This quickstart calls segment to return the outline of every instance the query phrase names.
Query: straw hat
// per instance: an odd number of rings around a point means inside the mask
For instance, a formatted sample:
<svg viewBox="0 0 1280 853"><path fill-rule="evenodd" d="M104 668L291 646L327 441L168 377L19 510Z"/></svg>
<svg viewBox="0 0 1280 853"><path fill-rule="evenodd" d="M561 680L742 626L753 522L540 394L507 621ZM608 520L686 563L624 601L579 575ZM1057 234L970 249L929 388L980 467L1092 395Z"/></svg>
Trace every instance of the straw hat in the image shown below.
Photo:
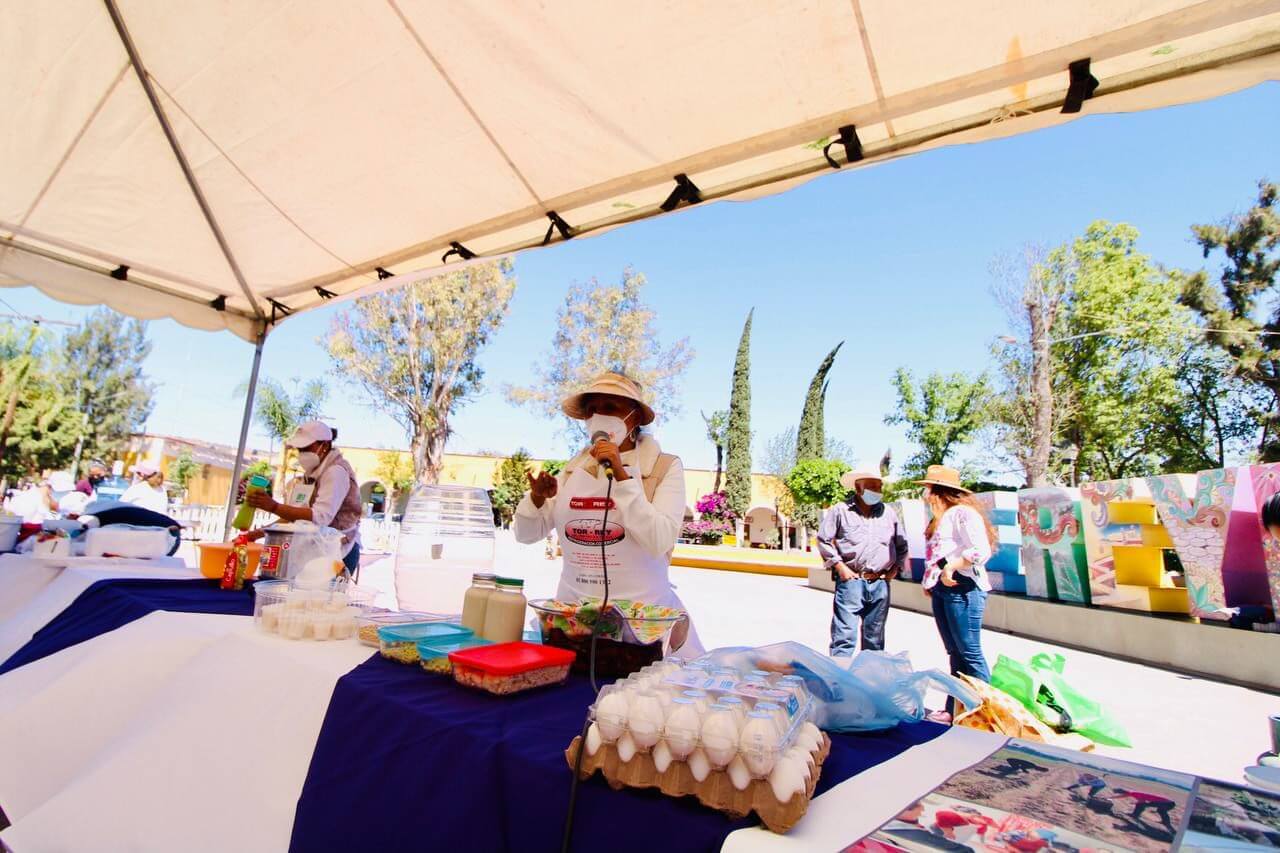
<svg viewBox="0 0 1280 853"><path fill-rule="evenodd" d="M579 420L585 420L589 415L584 404L588 395L607 395L627 399L635 402L639 405L641 414L639 425L647 425L654 421L655 413L642 399L640 385L623 374L614 372L605 372L596 377L588 388L565 399L562 404L562 409L568 417Z"/></svg>
<svg viewBox="0 0 1280 853"><path fill-rule="evenodd" d="M854 466L853 469L843 474L840 479L841 486L848 491L852 491L855 487L858 480L867 479L871 479L883 482L883 476L878 469L872 466L860 463Z"/></svg>
<svg viewBox="0 0 1280 853"><path fill-rule="evenodd" d="M923 485L936 485L956 490L971 495L971 490L961 485L959 472L955 469L945 465L930 465L927 469L925 478L914 482Z"/></svg>

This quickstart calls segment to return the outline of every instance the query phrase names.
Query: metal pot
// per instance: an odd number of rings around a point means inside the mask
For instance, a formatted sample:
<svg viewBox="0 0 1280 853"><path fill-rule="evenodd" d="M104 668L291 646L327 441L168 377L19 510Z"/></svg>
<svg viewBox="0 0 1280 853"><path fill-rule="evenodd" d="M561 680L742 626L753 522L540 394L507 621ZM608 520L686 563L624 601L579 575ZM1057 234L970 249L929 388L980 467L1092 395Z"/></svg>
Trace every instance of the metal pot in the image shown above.
<svg viewBox="0 0 1280 853"><path fill-rule="evenodd" d="M292 577L297 571L290 571L289 564L290 549L294 532L291 528L274 526L264 528L265 537L262 542L264 550L259 563L259 577L265 579L277 579L286 580Z"/></svg>

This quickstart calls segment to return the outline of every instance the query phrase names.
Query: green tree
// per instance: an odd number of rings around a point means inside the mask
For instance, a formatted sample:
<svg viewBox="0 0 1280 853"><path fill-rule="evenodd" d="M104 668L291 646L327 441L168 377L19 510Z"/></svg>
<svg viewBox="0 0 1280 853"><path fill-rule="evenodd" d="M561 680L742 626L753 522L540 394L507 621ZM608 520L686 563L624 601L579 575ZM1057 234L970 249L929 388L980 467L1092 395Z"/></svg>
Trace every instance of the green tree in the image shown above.
<svg viewBox="0 0 1280 853"><path fill-rule="evenodd" d="M374 474L388 491L386 512L389 519L396 514L399 500L402 495L412 489L414 482L414 473L412 461L408 455L396 450L383 450L378 453L378 461Z"/></svg>
<svg viewBox="0 0 1280 853"><path fill-rule="evenodd" d="M290 455L289 449L284 443L293 433L301 423L319 418L321 414L321 408L327 396L327 386L317 378L302 384L299 379L293 378L294 392L290 393L279 381L264 377L259 383L254 400L254 420L282 448L275 482L283 489ZM247 393L247 383L237 388L237 394Z"/></svg>
<svg viewBox="0 0 1280 853"><path fill-rule="evenodd" d="M528 486L527 474L531 471L530 456L527 450L521 448L502 462L497 471L493 498L494 504L504 525L510 525L517 506Z"/></svg>
<svg viewBox="0 0 1280 853"><path fill-rule="evenodd" d="M740 516L744 516L750 507L752 486L751 469L752 465L750 412L751 406L750 371L750 335L754 308L748 314L741 334L733 371L728 420L725 437L726 463L725 490L730 507Z"/></svg>
<svg viewBox="0 0 1280 853"><path fill-rule="evenodd" d="M1233 366L1227 353L1202 345L1194 345L1179 357L1176 369L1179 393L1179 403L1164 410L1158 425L1163 436L1160 452L1162 470L1169 472L1189 472L1226 467L1246 457L1256 447L1259 417L1270 399L1264 388L1248 383L1233 373Z"/></svg>
<svg viewBox="0 0 1280 853"><path fill-rule="evenodd" d="M894 383L898 397L896 410L885 418L886 425L906 425L907 436L919 449L905 464L905 473L909 476L921 476L929 465L945 463L956 449L967 441L987 422L988 416L986 375L971 378L962 373L931 373L917 385L911 372L902 367L895 373Z"/></svg>
<svg viewBox="0 0 1280 853"><path fill-rule="evenodd" d="M166 475L166 479L177 487L180 493L185 494L192 480L201 472L202 466L194 458L190 451L184 448L170 463Z"/></svg>
<svg viewBox="0 0 1280 853"><path fill-rule="evenodd" d="M830 506L844 499L846 491L840 482L841 476L850 469L848 465L837 460L815 459L799 460L786 479L786 485L798 511L801 506L809 506L817 508Z"/></svg>
<svg viewBox="0 0 1280 853"><path fill-rule="evenodd" d="M1179 357L1193 342L1187 334L1193 318L1177 301L1179 286L1137 249L1138 231L1130 225L1095 221L1080 238L1050 251L1045 272L1067 295L1053 349L1054 363L1067 387L1063 400L1068 409L1060 421L1060 438L1078 447L1075 478L1086 472L1094 479L1111 479L1157 472L1169 438L1162 424L1167 411L1184 404L1178 377Z"/></svg>
<svg viewBox="0 0 1280 853"><path fill-rule="evenodd" d="M797 461L797 428L792 426L768 439L763 449L760 467L762 472L785 480ZM827 435L824 440L823 458L840 461L851 467L860 459L850 445L840 439Z"/></svg>
<svg viewBox="0 0 1280 853"><path fill-rule="evenodd" d="M822 457L825 447L824 406L827 383L827 376L843 343L842 341L823 359L810 383L802 411L796 445L796 457L798 461Z"/></svg>
<svg viewBox="0 0 1280 853"><path fill-rule="evenodd" d="M530 407L551 419L564 419L567 433L579 442L587 439L582 422L566 418L560 407L565 398L586 388L598 374L608 371L622 372L639 384L646 400L664 420L679 413L679 381L695 355L686 337L666 347L659 340L654 311L641 299L646 277L627 267L619 285L603 285L594 279L587 285L572 285L558 314L557 329L549 355L536 369L537 380L532 386L505 386L504 393L509 402Z"/></svg>
<svg viewBox="0 0 1280 853"><path fill-rule="evenodd" d="M416 481L434 483L438 478L453 412L480 390L484 373L476 357L504 321L516 286L511 263L507 260L473 265L362 298L334 317L326 344L335 374L361 389L372 407L391 416L404 428L410 442Z"/></svg>
<svg viewBox="0 0 1280 853"><path fill-rule="evenodd" d="M107 308L98 308L85 317L80 326L65 336L63 361L67 368L61 382L62 390L82 415L84 435L82 455L91 458L108 459L123 453L132 434L141 431L154 406L153 399L155 389L142 370L143 363L151 351L146 322L126 318Z"/></svg>
<svg viewBox="0 0 1280 853"><path fill-rule="evenodd" d="M4 407L0 419L0 481L7 482L51 468L63 468L69 462L83 419L75 410L73 402L63 394L55 378L59 356L51 337L37 326L21 329L11 324L1 324L0 329L0 399Z"/></svg>
<svg viewBox="0 0 1280 853"><path fill-rule="evenodd" d="M1214 282L1205 270L1178 276L1181 301L1203 319L1205 325L1204 340L1230 356L1233 375L1260 392L1265 401L1255 416L1260 428L1259 455L1263 461L1280 461L1280 289L1276 280L1280 269L1280 185L1262 180L1253 207L1216 225L1197 225L1191 228L1206 258L1221 249L1226 262Z"/></svg>
<svg viewBox="0 0 1280 853"><path fill-rule="evenodd" d="M713 492L719 492L723 470L724 454L729 417L729 410L717 410L709 417L705 412L701 413L706 429L708 440L712 442L716 450L716 465Z"/></svg>

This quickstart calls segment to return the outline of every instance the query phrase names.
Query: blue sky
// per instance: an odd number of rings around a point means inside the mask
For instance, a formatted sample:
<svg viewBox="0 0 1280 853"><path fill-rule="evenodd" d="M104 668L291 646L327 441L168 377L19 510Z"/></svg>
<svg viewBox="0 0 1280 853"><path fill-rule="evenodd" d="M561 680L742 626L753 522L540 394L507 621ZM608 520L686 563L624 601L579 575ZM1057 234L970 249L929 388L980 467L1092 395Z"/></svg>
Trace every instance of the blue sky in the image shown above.
<svg viewBox="0 0 1280 853"><path fill-rule="evenodd" d="M656 430L665 448L699 468L715 464L698 411L726 407L736 342L748 308L756 307L752 344L752 416L757 460L767 439L797 422L809 379L820 360L839 340L847 341L832 371L826 414L827 431L871 459L891 445L900 462L912 452L899 428L882 423L895 401L890 379L896 368L981 371L988 365L991 340L1006 331L1005 318L990 296L992 258L1029 242L1058 243L1079 233L1095 218L1132 222L1141 232L1141 248L1166 266L1196 267L1204 263L1190 237L1189 224L1218 219L1249 204L1258 178L1279 178L1280 84L1273 83L1215 101L1132 115L1089 117L1052 129L999 141L928 152L870 168L833 173L778 196L755 201L715 203L516 257L517 288L508 321L478 359L487 372L485 391L455 415L450 451L510 451L521 445L542 456L567 455L556 424L506 404L500 388L532 380L532 364L546 354L567 286L593 278L615 282L628 264L643 272L662 341L688 336L697 354L683 382L682 413ZM195 332L166 320L149 324L154 348L144 370L160 387L147 430L235 444L242 403L234 389L248 377L252 349L228 333ZM262 374L281 380L327 376L328 360L318 342L337 307L290 318L268 338ZM325 413L341 430L343 443L406 448L408 439L390 418L369 411L356 390L333 381ZM75 321L88 309L59 304L27 288L0 291L0 298L18 311ZM250 444L267 447L267 436L254 428Z"/></svg>

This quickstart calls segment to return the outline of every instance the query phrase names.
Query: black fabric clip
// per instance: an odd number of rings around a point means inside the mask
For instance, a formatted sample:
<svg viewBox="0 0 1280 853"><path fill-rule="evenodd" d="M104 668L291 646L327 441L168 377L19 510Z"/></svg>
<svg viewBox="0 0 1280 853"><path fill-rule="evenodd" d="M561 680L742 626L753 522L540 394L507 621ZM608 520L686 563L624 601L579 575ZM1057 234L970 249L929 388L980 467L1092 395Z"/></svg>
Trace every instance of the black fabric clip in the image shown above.
<svg viewBox="0 0 1280 853"><path fill-rule="evenodd" d="M830 155L829 151L835 144L840 144L844 147L846 155L846 162L850 164L864 159L862 146L854 125L847 125L839 128L837 138L832 140L822 149L823 155L831 167L835 169L841 168L840 164Z"/></svg>
<svg viewBox="0 0 1280 853"><path fill-rule="evenodd" d="M456 254L464 261L472 259L476 257L475 253L471 251L457 241L450 242L451 248L442 255L441 260L441 264L446 263L449 257Z"/></svg>
<svg viewBox="0 0 1280 853"><path fill-rule="evenodd" d="M541 245L546 245L550 243L554 231L558 230L563 240L567 240L572 239L573 235L571 227L554 211L548 211L546 215L551 223L548 228Z"/></svg>
<svg viewBox="0 0 1280 853"><path fill-rule="evenodd" d="M1092 97L1099 85L1098 79L1091 74L1090 67L1091 62L1090 57L1070 62L1068 67L1069 75L1069 86L1064 99L1061 113L1070 114L1080 112L1084 101Z"/></svg>
<svg viewBox="0 0 1280 853"><path fill-rule="evenodd" d="M227 297L224 295L220 295L209 302L209 306L215 310L221 312L226 310L226 301Z"/></svg>
<svg viewBox="0 0 1280 853"><path fill-rule="evenodd" d="M660 205L660 209L668 213L676 208L683 202L690 204L696 204L702 201L701 191L691 179L683 172L674 176L676 185L666 200Z"/></svg>
<svg viewBox="0 0 1280 853"><path fill-rule="evenodd" d="M274 299L268 297L266 301L270 304L272 311L271 317L269 322L273 325L281 318L289 316L294 310Z"/></svg>
<svg viewBox="0 0 1280 853"><path fill-rule="evenodd" d="M126 265L120 265L109 273L112 278L121 281L127 281L130 267Z"/></svg>
<svg viewBox="0 0 1280 853"><path fill-rule="evenodd" d="M379 280L383 280L391 278L395 275L394 274L382 267L376 267L376 272Z"/></svg>
<svg viewBox="0 0 1280 853"><path fill-rule="evenodd" d="M328 300L336 297L336 294L321 287L318 286L313 289L323 300Z"/></svg>

